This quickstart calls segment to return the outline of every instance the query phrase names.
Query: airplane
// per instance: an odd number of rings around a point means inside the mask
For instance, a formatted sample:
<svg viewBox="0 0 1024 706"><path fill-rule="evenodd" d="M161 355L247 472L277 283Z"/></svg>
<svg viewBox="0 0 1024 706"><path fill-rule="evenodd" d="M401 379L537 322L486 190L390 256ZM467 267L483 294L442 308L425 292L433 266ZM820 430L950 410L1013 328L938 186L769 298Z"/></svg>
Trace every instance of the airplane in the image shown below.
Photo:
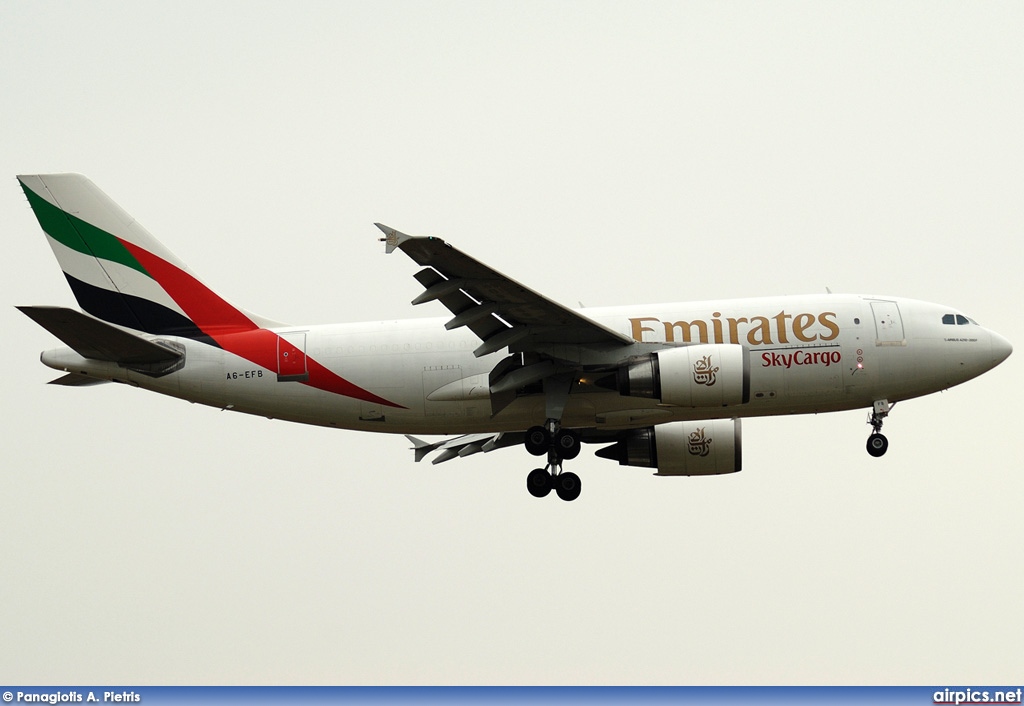
<svg viewBox="0 0 1024 706"><path fill-rule="evenodd" d="M897 402L948 389L996 367L1013 352L1010 342L952 307L899 297L831 293L570 310L434 237L413 237L378 223L387 254L399 250L421 267L413 276L422 288L411 304L440 303L450 317L319 325L286 325L230 305L87 178L79 174L19 175L18 180L82 310L50 306L17 307L68 346L42 352L41 363L65 374L52 383L82 387L112 381L226 410L327 427L407 435L417 462L436 452L434 463L517 445L546 462L526 475L529 494L572 501L581 494L581 478L562 468L585 444L602 445L595 455L628 466L651 468L659 476L700 476L733 473L742 470L741 418L819 413L863 408L869 410L867 452L878 458L889 448L882 424ZM458 435L428 443L415 435Z"/></svg>

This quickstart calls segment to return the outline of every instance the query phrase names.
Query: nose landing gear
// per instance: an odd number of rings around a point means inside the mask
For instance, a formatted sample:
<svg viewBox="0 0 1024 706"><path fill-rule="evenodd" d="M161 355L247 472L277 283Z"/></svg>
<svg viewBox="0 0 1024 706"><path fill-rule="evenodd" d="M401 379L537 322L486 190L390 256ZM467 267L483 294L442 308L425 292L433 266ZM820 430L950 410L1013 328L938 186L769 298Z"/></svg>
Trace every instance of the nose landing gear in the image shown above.
<svg viewBox="0 0 1024 706"><path fill-rule="evenodd" d="M581 490L581 479L574 473L562 471L562 461L574 458L580 453L581 441L578 433L567 429L560 429L557 420L549 419L546 427L536 426L529 429L526 434L525 445L530 454L537 456L547 453L548 459L546 467L535 469L528 474L527 481L528 492L535 497L546 497L553 488L560 499L566 501L572 501L579 497Z"/></svg>
<svg viewBox="0 0 1024 706"><path fill-rule="evenodd" d="M868 424L871 425L873 432L868 438L866 447L869 454L874 457L880 457L885 454L888 448L888 440L881 432L884 420L888 415L891 409L895 407L896 403L891 403L887 400L876 400L873 405L873 410L868 419Z"/></svg>

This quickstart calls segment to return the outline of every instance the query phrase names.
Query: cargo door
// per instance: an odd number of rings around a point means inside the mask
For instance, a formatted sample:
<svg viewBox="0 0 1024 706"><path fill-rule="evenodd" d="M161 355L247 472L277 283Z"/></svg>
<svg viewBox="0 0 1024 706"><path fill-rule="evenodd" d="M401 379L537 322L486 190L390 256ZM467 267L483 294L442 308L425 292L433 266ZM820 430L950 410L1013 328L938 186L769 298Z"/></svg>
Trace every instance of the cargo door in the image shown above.
<svg viewBox="0 0 1024 706"><path fill-rule="evenodd" d="M877 346L902 346L906 345L902 321L897 303L889 301L872 301L871 306L875 325Z"/></svg>

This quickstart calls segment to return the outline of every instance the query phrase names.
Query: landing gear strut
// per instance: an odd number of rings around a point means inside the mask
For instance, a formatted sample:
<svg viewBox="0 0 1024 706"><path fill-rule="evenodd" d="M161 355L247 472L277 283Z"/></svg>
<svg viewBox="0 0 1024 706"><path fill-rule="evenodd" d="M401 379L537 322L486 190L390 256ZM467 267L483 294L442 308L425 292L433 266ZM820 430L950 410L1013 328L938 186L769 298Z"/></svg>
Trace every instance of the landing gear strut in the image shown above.
<svg viewBox="0 0 1024 706"><path fill-rule="evenodd" d="M574 473L561 471L562 461L578 456L581 446L580 436L575 431L559 428L558 420L548 419L545 426L534 426L527 431L524 443L530 454L537 456L547 454L548 460L546 467L535 469L528 474L527 481L528 491L535 497L546 497L553 488L563 501L571 501L579 497L581 490L581 479Z"/></svg>
<svg viewBox="0 0 1024 706"><path fill-rule="evenodd" d="M891 403L887 400L876 400L873 405L873 410L869 417L868 422L871 425L873 432L868 438L867 443L867 450L870 455L874 457L880 457L885 454L888 448L888 440L881 432L884 420L896 403Z"/></svg>

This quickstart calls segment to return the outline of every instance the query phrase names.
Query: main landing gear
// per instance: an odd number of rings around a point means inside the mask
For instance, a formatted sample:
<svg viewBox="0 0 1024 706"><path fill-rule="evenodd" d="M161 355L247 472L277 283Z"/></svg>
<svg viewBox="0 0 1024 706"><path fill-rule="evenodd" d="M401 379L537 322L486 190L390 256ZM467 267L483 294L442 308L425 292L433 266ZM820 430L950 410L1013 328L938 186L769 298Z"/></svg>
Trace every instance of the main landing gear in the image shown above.
<svg viewBox="0 0 1024 706"><path fill-rule="evenodd" d="M581 490L581 479L574 473L562 471L562 461L575 458L580 453L581 445L580 435L571 430L559 428L557 420L549 419L545 426L534 426L527 431L524 443L529 453L535 456L547 455L548 462L545 468L537 468L530 472L527 478L527 490L535 497L546 497L553 488L562 501L571 501L579 497Z"/></svg>
<svg viewBox="0 0 1024 706"><path fill-rule="evenodd" d="M887 400L879 400L874 402L873 406L873 410L869 417L868 422L871 425L873 432L868 438L867 443L867 452L874 457L880 457L885 454L888 448L888 440L881 432L884 420L896 403L891 403Z"/></svg>

